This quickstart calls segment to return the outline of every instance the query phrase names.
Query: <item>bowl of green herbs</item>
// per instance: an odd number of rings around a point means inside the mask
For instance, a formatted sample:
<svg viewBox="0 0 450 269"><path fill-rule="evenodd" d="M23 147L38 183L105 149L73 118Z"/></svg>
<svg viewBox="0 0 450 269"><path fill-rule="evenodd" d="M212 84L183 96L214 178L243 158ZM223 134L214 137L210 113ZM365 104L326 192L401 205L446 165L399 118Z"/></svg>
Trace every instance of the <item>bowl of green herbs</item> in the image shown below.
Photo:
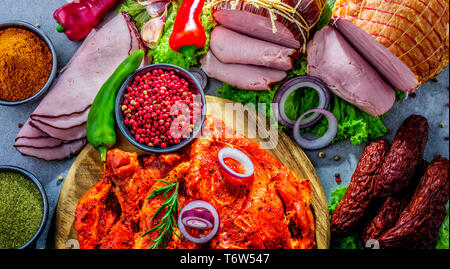
<svg viewBox="0 0 450 269"><path fill-rule="evenodd" d="M33 247L37 239L40 235L45 227L48 215L48 203L47 196L44 189L36 177L29 172L21 168L13 166L0 166L0 249L21 249Z"/></svg>

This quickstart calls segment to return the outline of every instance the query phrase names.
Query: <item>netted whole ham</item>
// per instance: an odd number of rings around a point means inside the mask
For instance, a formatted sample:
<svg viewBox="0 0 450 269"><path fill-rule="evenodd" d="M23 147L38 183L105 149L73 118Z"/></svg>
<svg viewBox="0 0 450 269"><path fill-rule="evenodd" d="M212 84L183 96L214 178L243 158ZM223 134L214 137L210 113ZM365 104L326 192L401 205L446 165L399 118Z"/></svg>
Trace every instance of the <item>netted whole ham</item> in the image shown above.
<svg viewBox="0 0 450 269"><path fill-rule="evenodd" d="M211 4L214 10L213 14L214 18L218 23L227 28L255 38L260 39L291 48L300 49L304 52L306 51L306 43L309 37L309 33L316 25L321 15L326 2L325 0L283 0L279 1L271 0L212 0Z"/></svg>
<svg viewBox="0 0 450 269"><path fill-rule="evenodd" d="M336 0L333 12L334 24L338 29L359 53L372 64L375 68L392 86L405 91L413 91L419 86L439 74L449 63L449 0L444 0Z"/></svg>

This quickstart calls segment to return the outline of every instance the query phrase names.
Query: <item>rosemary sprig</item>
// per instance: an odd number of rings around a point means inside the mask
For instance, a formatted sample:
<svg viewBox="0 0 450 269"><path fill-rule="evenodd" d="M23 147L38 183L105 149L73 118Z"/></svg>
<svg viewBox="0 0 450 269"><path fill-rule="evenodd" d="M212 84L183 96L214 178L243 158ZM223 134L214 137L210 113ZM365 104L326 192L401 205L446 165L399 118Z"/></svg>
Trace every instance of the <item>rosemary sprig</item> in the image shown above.
<svg viewBox="0 0 450 269"><path fill-rule="evenodd" d="M159 213L165 209L166 211L164 215L161 219L159 224L144 233L143 233L142 237L154 231L159 230L159 233L156 239L148 239L154 243L149 249L154 249L165 248L167 243L172 239L172 234L174 234L182 240L185 240L174 231L174 227L177 228L176 217L179 209L181 209L179 202L178 195L179 182L171 183L161 180L156 180L167 184L167 185L153 191L146 199L150 199L160 195L164 195L166 201L161 205L152 218L152 222ZM172 195L168 199L167 193L175 187L175 189Z"/></svg>

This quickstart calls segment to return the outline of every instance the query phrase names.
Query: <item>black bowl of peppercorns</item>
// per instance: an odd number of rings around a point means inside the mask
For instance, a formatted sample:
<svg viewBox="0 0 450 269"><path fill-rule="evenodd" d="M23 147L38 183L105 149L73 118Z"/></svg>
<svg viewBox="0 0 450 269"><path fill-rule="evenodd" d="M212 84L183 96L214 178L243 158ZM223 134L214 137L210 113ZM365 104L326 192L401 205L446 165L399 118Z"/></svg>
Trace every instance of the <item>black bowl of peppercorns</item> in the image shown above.
<svg viewBox="0 0 450 269"><path fill-rule="evenodd" d="M140 149L148 152L163 153L175 151L187 145L200 135L201 130L206 114L206 102L203 90L197 79L188 71L175 65L165 64L154 64L137 69L122 85L117 96L115 110L116 121L120 130L127 140Z"/></svg>

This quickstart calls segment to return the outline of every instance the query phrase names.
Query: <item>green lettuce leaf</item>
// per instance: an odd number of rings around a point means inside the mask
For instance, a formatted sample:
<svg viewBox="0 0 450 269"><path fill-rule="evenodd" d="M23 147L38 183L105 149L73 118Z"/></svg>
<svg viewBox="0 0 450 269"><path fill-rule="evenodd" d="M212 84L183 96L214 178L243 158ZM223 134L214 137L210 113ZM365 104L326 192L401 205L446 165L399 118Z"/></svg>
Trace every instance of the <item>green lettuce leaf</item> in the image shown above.
<svg viewBox="0 0 450 269"><path fill-rule="evenodd" d="M322 13L322 15L316 27L316 30L319 30L329 24L330 20L332 16L332 10L334 6L335 2L335 0L327 0L326 4Z"/></svg>
<svg viewBox="0 0 450 269"><path fill-rule="evenodd" d="M449 249L449 202L447 202L446 206L447 214L439 231L435 246L436 249Z"/></svg>
<svg viewBox="0 0 450 269"><path fill-rule="evenodd" d="M120 12L127 12L135 22L138 29L140 30L145 23L150 20L150 17L147 12L145 7L140 5L134 0L126 0L121 7L119 11Z"/></svg>

